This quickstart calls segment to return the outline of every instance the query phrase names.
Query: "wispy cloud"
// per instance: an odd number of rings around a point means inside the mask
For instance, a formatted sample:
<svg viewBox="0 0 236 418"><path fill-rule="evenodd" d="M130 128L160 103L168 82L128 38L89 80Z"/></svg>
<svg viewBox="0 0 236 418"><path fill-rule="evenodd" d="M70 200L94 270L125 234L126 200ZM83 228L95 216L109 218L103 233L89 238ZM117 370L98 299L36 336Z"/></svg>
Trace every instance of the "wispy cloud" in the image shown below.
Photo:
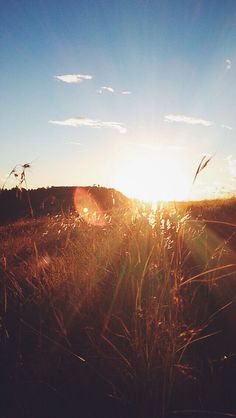
<svg viewBox="0 0 236 418"><path fill-rule="evenodd" d="M61 120L49 120L49 123L64 126L78 127L82 127L103 128L111 128L117 130L121 133L126 133L127 131L126 127L123 123L115 122L108 122L99 120L95 120L90 118L84 117L82 117L78 116L80 117L67 118L69 119Z"/></svg>
<svg viewBox="0 0 236 418"><path fill-rule="evenodd" d="M225 60L226 70L230 70L232 67L232 61L229 59L227 59Z"/></svg>
<svg viewBox="0 0 236 418"><path fill-rule="evenodd" d="M97 93L102 94L106 92L111 93L115 93L115 89L113 87L109 86L101 86L103 87L99 87L101 88L97 90ZM116 91L117 94L126 95L130 95L131 93L131 91L127 90L118 92Z"/></svg>
<svg viewBox="0 0 236 418"><path fill-rule="evenodd" d="M168 122L175 122L184 123L192 125L202 125L206 127L209 127L214 125L215 124L211 121L210 121L203 119L193 117L182 114L169 114L165 116L165 121Z"/></svg>
<svg viewBox="0 0 236 418"><path fill-rule="evenodd" d="M233 128L232 127L227 125L221 124L221 127L228 130L233 130Z"/></svg>
<svg viewBox="0 0 236 418"><path fill-rule="evenodd" d="M91 80L92 78L92 76L87 74L66 74L62 75L57 75L53 77L55 78L66 83L80 83L85 80Z"/></svg>
<svg viewBox="0 0 236 418"><path fill-rule="evenodd" d="M112 87L108 86L103 86L97 91L100 95L101 94L105 91L105 92L114 93L114 89Z"/></svg>
<svg viewBox="0 0 236 418"><path fill-rule="evenodd" d="M169 114L165 116L164 120L167 122L174 123L172 122L183 123L193 125L202 125L206 127L209 127L215 125L216 127L216 123L215 122L199 118L194 118L196 117L189 116L182 114ZM234 128L231 127L231 126L223 124L221 124L217 126L220 126L221 128L232 131Z"/></svg>

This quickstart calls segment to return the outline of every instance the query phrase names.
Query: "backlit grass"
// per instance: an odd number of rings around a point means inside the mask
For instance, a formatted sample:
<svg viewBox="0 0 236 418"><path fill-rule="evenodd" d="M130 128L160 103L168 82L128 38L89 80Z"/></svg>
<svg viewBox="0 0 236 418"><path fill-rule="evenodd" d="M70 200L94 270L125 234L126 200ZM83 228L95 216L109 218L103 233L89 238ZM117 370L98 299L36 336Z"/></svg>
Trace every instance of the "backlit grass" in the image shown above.
<svg viewBox="0 0 236 418"><path fill-rule="evenodd" d="M60 215L25 221L1 227L1 350L4 361L2 379L5 387L3 409L10 416L24 416L26 408L29 416L58 416L78 416L151 417L186 416L186 410L204 411L233 412L235 402L231 393L233 389L227 369L233 361L235 342L232 334L234 327L235 251L235 224L231 218L225 226L224 210L229 211L233 200L220 209L218 205L204 204L200 207L192 205L158 204L155 213L150 206L138 203L103 214L103 222L90 224L77 214ZM47 407L41 404L42 397L47 399ZM208 223L209 213L216 222ZM85 415L78 415L76 410L85 411ZM222 380L222 369L225 376Z"/></svg>

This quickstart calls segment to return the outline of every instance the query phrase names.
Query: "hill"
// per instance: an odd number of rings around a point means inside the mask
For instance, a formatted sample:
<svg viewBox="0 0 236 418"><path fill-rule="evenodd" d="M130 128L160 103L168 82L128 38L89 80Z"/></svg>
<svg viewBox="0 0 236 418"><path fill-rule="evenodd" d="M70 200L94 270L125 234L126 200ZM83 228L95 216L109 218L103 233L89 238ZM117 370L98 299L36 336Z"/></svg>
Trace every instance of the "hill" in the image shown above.
<svg viewBox="0 0 236 418"><path fill-rule="evenodd" d="M53 215L78 211L76 205L75 194L77 198L81 195L83 196L83 203L94 201L99 207L101 211L108 211L115 207L115 209L128 204L129 199L119 192L114 189L97 186L77 187L60 187L40 188L28 191L24 189L20 190L16 188L9 190L3 190L0 194L0 224L10 223L22 218L37 217L48 215Z"/></svg>

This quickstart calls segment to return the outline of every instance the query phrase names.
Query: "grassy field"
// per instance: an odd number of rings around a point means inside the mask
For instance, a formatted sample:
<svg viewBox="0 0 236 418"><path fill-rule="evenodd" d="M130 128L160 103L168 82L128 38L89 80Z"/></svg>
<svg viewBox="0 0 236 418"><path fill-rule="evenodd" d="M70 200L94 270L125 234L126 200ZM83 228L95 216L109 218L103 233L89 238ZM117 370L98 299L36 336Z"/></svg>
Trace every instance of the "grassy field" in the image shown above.
<svg viewBox="0 0 236 418"><path fill-rule="evenodd" d="M138 203L101 214L99 221L89 222L89 215L61 214L19 221L0 227L1 275L0 350L1 371L0 416L4 418L108 417L120 418L213 417L236 416L236 306L235 302L236 286L236 200L174 204L158 204L155 209Z"/></svg>

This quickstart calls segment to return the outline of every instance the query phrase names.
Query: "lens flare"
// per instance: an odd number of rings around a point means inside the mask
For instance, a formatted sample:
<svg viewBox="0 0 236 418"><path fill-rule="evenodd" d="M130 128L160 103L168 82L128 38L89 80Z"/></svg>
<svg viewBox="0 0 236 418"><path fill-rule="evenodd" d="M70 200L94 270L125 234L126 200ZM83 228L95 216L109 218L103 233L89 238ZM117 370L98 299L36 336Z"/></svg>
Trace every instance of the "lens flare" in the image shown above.
<svg viewBox="0 0 236 418"><path fill-rule="evenodd" d="M99 204L89 191L84 188L80 187L79 187L75 189L74 198L74 206L76 210L82 219L86 221L89 224L94 225L101 226L105 225L106 221L105 223L104 213L100 207Z"/></svg>

